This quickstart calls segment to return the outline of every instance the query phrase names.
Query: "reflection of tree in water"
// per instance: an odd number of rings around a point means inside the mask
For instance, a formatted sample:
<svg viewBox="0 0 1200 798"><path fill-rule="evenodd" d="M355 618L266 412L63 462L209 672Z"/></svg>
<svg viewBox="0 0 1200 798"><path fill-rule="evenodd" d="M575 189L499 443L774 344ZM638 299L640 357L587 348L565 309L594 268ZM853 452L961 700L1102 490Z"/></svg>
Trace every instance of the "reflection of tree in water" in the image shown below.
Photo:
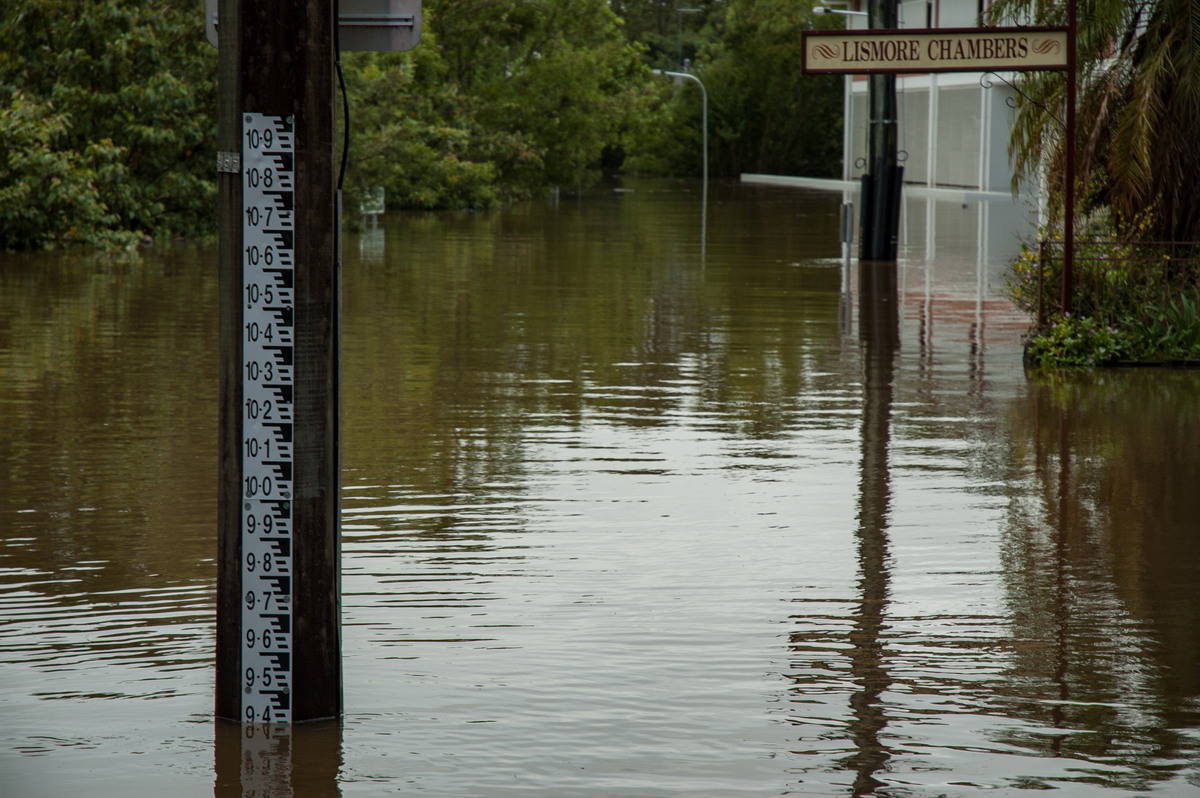
<svg viewBox="0 0 1200 798"><path fill-rule="evenodd" d="M208 525L213 509L212 468L207 451L215 431L215 383L199 376L215 373L215 353L210 346L216 283L207 254L182 247L105 265L81 256L6 257L0 282L0 533L24 540L7 551L7 566L54 575L38 588L50 595L72 597L85 590L98 592L197 584L210 579L212 548ZM82 575L75 567L83 561L95 566Z"/></svg>
<svg viewBox="0 0 1200 798"><path fill-rule="evenodd" d="M572 430L593 419L631 427L667 427L698 406L730 425L733 435L782 436L795 424L795 399L810 390L814 376L835 370L818 359L836 345L835 273L823 266L788 261L820 256L828 246L818 225L838 203L832 196L779 194L770 208L742 202L724 204L711 227L738 242L734 252L700 270L695 202L675 194L640 191L563 205L550 214L526 205L487 215L410 215L388 219L385 259L362 264L347 252L343 338L345 463L389 479L403 466L406 480L424 482L431 493L521 479L527 443L522 426L548 424ZM799 212L813 224L784 224Z"/></svg>
<svg viewBox="0 0 1200 798"><path fill-rule="evenodd" d="M147 668L204 668L210 660L213 481L216 469L208 450L215 438L215 350L210 346L217 279L208 252L183 245L114 261L71 255L6 256L0 271L0 577L0 609L8 613L0 627L0 659L54 673L135 661ZM118 686L97 677L79 691L80 695L123 697L142 691L158 693L158 687L123 679Z"/></svg>
<svg viewBox="0 0 1200 798"><path fill-rule="evenodd" d="M1196 759L1197 749L1180 730L1200 727L1200 541L1194 531L1200 514L1200 461L1193 445L1200 436L1200 382L1195 375L1159 372L1034 380L1027 412L1015 417L1017 445L1025 448L1030 478L1015 491L1003 552L1014 636L1012 672L998 687L1008 712L1038 724L996 734L1003 742L1049 755L1076 758L1092 763L1081 779L1132 789L1149 789L1154 782L1176 777L1188 758ZM1042 779L1017 780L1026 786L1051 786Z"/></svg>

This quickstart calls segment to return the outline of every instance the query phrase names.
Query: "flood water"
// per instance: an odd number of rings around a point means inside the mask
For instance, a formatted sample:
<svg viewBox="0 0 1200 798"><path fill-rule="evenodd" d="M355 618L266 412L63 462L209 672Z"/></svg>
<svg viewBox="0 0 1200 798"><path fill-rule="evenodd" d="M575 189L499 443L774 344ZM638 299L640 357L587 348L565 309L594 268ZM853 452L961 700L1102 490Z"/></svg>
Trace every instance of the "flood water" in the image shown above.
<svg viewBox="0 0 1200 798"><path fill-rule="evenodd" d="M343 285L343 586L345 718L266 737L212 719L216 531L216 249L183 245L123 262L49 256L0 258L0 795L15 798L138 796L624 796L1020 796L1055 788L1064 796L1197 796L1200 783L1200 372L1141 370L1071 376L1026 375L1019 354L1025 319L1004 302L1003 254L973 205L909 203L896 303L870 289L887 274L843 274L838 241L840 194L741 185L712 186L703 214L695 186L650 182L486 214L389 215L379 227L346 237Z"/></svg>

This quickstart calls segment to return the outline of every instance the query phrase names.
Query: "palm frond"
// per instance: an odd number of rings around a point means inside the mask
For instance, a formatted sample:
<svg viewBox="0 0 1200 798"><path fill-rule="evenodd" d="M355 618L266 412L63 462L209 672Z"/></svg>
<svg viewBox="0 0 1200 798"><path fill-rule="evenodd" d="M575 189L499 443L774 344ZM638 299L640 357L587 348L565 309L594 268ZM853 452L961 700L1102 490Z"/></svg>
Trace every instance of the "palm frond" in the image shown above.
<svg viewBox="0 0 1200 798"><path fill-rule="evenodd" d="M1067 142L1063 134L1064 82L1060 75L1030 74L1020 80L1021 95L1008 148L1015 171L1014 183L1042 174L1051 197L1050 209L1060 205L1054 201L1064 189L1062 168L1067 145L1075 147L1079 184L1093 186L1093 196L1112 207L1116 218L1133 218L1143 209L1154 208L1157 227L1143 231L1144 235L1200 240L1200 174L1200 147L1196 144L1200 123L1200 3L1196 0L1078 0L1079 128L1075 142ZM1041 0L996 0L985 14L993 24L1064 24L1067 3Z"/></svg>

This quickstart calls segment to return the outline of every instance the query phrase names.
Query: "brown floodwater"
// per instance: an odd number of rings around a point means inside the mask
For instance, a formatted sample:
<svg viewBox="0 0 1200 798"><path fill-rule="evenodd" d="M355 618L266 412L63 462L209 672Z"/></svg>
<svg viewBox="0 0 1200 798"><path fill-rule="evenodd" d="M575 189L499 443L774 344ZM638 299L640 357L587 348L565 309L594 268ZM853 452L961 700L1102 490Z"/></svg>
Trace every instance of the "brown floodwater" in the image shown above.
<svg viewBox="0 0 1200 798"><path fill-rule="evenodd" d="M838 238L841 195L775 187L713 184L706 198L690 183L648 182L480 214L393 214L345 240L343 316L343 719L268 734L213 720L217 393L216 248L183 244L124 259L0 255L0 795L25 798L134 796L714 796L1019 796L1053 788L1070 797L1200 795L1200 372L1149 369L1075 374L1026 374L1020 358L1026 319L1005 301L1004 262L1017 245L1005 216L972 203L908 201L898 270L843 268Z"/></svg>

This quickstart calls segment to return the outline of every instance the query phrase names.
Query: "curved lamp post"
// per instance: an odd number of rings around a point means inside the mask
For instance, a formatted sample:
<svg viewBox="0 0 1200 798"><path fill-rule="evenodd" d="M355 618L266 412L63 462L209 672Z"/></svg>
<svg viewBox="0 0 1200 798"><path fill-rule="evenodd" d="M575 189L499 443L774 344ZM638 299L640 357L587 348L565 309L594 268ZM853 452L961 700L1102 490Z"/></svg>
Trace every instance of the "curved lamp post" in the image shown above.
<svg viewBox="0 0 1200 798"><path fill-rule="evenodd" d="M818 15L829 14L835 14L849 16L868 16L867 12L843 9L832 8L824 5L818 5L813 8L813 13Z"/></svg>
<svg viewBox="0 0 1200 798"><path fill-rule="evenodd" d="M654 74L670 76L677 79L684 78L695 81L699 85L702 95L702 187L701 210L701 268L703 269L706 262L707 196L708 184L708 105L706 88L700 78L690 73L653 69Z"/></svg>
<svg viewBox="0 0 1200 798"><path fill-rule="evenodd" d="M655 74L670 76L674 78L685 78L696 82L700 87L702 96L702 178L705 191L707 190L708 174L708 154L707 91L699 77L690 73L655 69L651 71Z"/></svg>

